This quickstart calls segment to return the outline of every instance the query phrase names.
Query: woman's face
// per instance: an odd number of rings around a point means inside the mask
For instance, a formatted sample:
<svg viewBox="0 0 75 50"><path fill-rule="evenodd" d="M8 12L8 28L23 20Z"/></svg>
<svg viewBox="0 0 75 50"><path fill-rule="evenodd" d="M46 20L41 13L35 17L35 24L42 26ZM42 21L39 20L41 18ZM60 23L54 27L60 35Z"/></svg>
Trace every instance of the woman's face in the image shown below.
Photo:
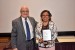
<svg viewBox="0 0 75 50"><path fill-rule="evenodd" d="M44 22L48 22L49 20L49 14L46 12L45 11L42 15L42 21Z"/></svg>

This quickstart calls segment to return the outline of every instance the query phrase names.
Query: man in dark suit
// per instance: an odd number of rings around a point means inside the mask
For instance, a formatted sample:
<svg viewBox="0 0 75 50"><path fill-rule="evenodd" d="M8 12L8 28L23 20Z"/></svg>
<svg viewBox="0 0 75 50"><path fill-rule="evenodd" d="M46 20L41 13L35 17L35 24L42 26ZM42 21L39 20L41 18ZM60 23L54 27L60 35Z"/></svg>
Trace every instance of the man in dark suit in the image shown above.
<svg viewBox="0 0 75 50"><path fill-rule="evenodd" d="M18 18L12 21L12 28L11 39L11 43L13 50L34 50L35 42L35 31L36 21L33 19L35 18L29 17L29 10L27 6L22 6L20 10L21 16Z"/></svg>

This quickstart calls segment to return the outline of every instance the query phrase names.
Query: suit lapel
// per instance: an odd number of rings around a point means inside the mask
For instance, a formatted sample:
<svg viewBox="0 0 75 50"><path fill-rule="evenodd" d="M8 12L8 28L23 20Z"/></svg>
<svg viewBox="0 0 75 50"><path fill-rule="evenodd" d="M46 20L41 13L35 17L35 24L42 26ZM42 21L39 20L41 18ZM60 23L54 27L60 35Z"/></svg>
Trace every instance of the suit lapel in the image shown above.
<svg viewBox="0 0 75 50"><path fill-rule="evenodd" d="M28 17L33 28L34 28L33 22L31 18L29 17Z"/></svg>
<svg viewBox="0 0 75 50"><path fill-rule="evenodd" d="M33 28L33 34L35 38L35 21L32 21L34 20L30 17L28 17Z"/></svg>
<svg viewBox="0 0 75 50"><path fill-rule="evenodd" d="M23 18L19 17L19 21L18 21L20 28L21 31L24 36L25 34L24 39L26 39L26 37L23 25L22 20L22 19Z"/></svg>

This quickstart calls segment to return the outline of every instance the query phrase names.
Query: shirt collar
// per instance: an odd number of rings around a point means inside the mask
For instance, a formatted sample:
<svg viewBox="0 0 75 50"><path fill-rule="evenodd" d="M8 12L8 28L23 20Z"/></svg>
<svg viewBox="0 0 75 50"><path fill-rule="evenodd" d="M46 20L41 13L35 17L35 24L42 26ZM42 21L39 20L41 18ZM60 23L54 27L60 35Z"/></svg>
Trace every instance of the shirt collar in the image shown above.
<svg viewBox="0 0 75 50"><path fill-rule="evenodd" d="M25 18L23 17L21 17L24 22L25 20ZM30 20L28 18L28 16L26 20Z"/></svg>

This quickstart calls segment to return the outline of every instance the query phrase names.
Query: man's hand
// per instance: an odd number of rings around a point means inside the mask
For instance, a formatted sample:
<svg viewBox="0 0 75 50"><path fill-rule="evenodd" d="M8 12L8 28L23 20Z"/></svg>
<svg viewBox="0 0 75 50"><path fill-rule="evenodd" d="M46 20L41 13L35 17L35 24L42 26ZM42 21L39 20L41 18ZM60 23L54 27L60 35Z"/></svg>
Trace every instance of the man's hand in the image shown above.
<svg viewBox="0 0 75 50"><path fill-rule="evenodd" d="M17 48L13 48L13 50L19 50Z"/></svg>

